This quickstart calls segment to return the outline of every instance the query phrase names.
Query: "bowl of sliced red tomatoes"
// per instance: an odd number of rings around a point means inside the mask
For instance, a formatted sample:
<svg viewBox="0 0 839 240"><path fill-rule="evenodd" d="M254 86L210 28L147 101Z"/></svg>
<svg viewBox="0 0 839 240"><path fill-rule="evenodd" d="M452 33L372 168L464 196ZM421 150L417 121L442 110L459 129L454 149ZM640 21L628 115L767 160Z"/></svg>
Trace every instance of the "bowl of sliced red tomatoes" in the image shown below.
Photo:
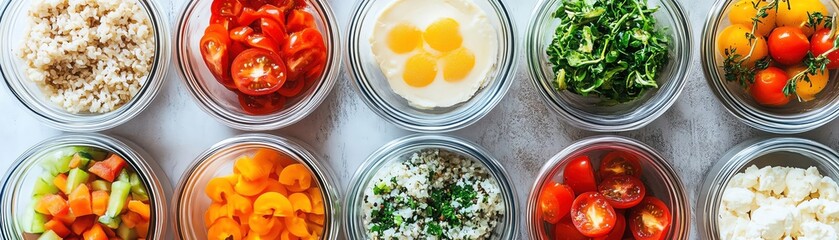
<svg viewBox="0 0 839 240"><path fill-rule="evenodd" d="M328 95L337 80L341 58L339 51L339 28L328 1L318 0L194 0L188 2L180 18L176 40L178 66L191 94L202 109L223 123L236 129L254 131L278 129L300 121L317 108Z"/></svg>
<svg viewBox="0 0 839 240"><path fill-rule="evenodd" d="M686 191L678 176L666 160L652 148L640 141L618 136L602 136L581 140L569 146L549 160L543 167L529 195L527 206L526 223L531 239L587 239L606 240L635 239L639 240L688 239L690 223L690 209Z"/></svg>

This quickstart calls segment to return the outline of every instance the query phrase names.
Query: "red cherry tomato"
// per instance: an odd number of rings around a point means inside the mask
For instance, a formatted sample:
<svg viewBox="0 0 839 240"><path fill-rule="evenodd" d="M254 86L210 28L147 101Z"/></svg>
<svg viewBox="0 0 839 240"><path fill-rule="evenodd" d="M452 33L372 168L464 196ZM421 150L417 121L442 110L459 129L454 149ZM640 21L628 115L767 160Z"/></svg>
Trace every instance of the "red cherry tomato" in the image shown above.
<svg viewBox="0 0 839 240"><path fill-rule="evenodd" d="M807 37L800 28L796 27L779 27L774 29L767 40L770 54L775 61L785 65L792 65L801 63L804 58L810 49L810 44Z"/></svg>
<svg viewBox="0 0 839 240"><path fill-rule="evenodd" d="M629 221L629 225L634 237L640 240L662 240L667 236L671 222L671 214L668 207L660 200L654 197L646 197L640 204L630 210Z"/></svg>
<svg viewBox="0 0 839 240"><path fill-rule="evenodd" d="M277 54L264 50L253 48L244 51L237 56L231 67L233 79L239 91L245 94L250 95L257 96L270 94L275 92L282 87L286 80L286 68L283 62Z"/></svg>
<svg viewBox="0 0 839 240"><path fill-rule="evenodd" d="M784 95L783 90L787 83L789 78L784 71L776 67L768 67L768 68L760 71L756 74L754 83L749 90L751 95L755 101L762 105L770 107L776 107L786 105L790 100L790 96Z"/></svg>
<svg viewBox="0 0 839 240"><path fill-rule="evenodd" d="M301 31L295 32L290 35L283 49L284 54L291 78L296 80L300 78L310 77L313 75L319 76L325 68L326 60L326 49L320 32L312 28L306 28ZM316 74L311 73L312 69L318 70Z"/></svg>
<svg viewBox="0 0 839 240"><path fill-rule="evenodd" d="M633 207L639 204L646 195L646 190L645 186L641 181L641 180L635 177L627 175L616 175L604 179L598 188L599 192L614 208L621 209L625 209Z"/></svg>
<svg viewBox="0 0 839 240"><path fill-rule="evenodd" d="M606 155L601 162L598 171L601 179L604 179L614 175L628 175L636 177L640 177L642 170L638 157L630 153L619 151L613 151Z"/></svg>
<svg viewBox="0 0 839 240"><path fill-rule="evenodd" d="M597 187L591 160L588 156L579 156L570 161L564 170L564 183L569 185L573 189L575 193L593 192L597 192Z"/></svg>
<svg viewBox="0 0 839 240"><path fill-rule="evenodd" d="M578 231L571 221L570 217L565 217L561 221L554 225L554 240L590 240L590 238L584 235Z"/></svg>
<svg viewBox="0 0 839 240"><path fill-rule="evenodd" d="M229 60L228 49L230 42L227 31L222 24L210 24L207 28L200 41L200 50L204 61L210 71L220 83L226 86L232 85L231 77L229 73Z"/></svg>
<svg viewBox="0 0 839 240"><path fill-rule="evenodd" d="M594 240L621 240L623 237L626 230L626 221L625 217L622 213L618 213L616 217L616 223L614 228L608 235L601 237L594 238Z"/></svg>
<svg viewBox="0 0 839 240"><path fill-rule="evenodd" d="M238 99L244 111L247 113L255 115L265 115L273 113L283 109L285 105L287 99L279 94L274 94L259 96L254 96L238 93Z"/></svg>
<svg viewBox="0 0 839 240"><path fill-rule="evenodd" d="M238 17L241 13L243 9L243 5L240 1L236 0L214 0L211 5L211 11L212 15L215 15L223 17Z"/></svg>
<svg viewBox="0 0 839 240"><path fill-rule="evenodd" d="M248 26L240 26L230 30L230 39L234 41L242 42L243 43L247 43L249 37L253 34L254 34L254 29Z"/></svg>
<svg viewBox="0 0 839 240"><path fill-rule="evenodd" d="M307 28L316 28L316 25L314 21L314 17L309 13L305 11L301 10L293 10L288 14L286 23L286 27L289 32L297 32Z"/></svg>
<svg viewBox="0 0 839 240"><path fill-rule="evenodd" d="M830 29L821 29L816 32L811 38L810 43L810 49L814 55L818 56L823 54L832 49L833 49L836 39L830 35ZM827 66L828 69L839 69L839 51L835 51L827 55L827 57L830 61Z"/></svg>
<svg viewBox="0 0 839 240"><path fill-rule="evenodd" d="M267 18L261 18L260 21L260 26L263 34L267 36L273 40L278 46L282 46L286 43L288 36L285 28L283 24L274 20Z"/></svg>
<svg viewBox="0 0 839 240"><path fill-rule="evenodd" d="M277 89L277 93L283 96L291 98L296 96L300 94L306 86L306 82L299 80L295 80L297 81L286 81L286 82L278 91Z"/></svg>
<svg viewBox="0 0 839 240"><path fill-rule="evenodd" d="M615 226L616 220L616 213L613 208L603 196L596 192L589 192L579 195L572 204L571 213L571 219L577 229L584 235L590 237L601 237L610 233Z"/></svg>
<svg viewBox="0 0 839 240"><path fill-rule="evenodd" d="M575 197L573 190L569 186L559 183L554 182L543 187L542 191L539 197L539 202L542 212L542 217L545 221L553 224L557 223L568 214Z"/></svg>

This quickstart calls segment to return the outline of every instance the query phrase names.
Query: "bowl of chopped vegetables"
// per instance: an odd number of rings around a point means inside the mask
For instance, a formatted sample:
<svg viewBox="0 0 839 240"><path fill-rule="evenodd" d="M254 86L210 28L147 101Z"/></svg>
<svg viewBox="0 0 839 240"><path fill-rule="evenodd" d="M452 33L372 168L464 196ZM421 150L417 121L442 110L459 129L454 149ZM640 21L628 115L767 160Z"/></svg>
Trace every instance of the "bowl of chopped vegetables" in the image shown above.
<svg viewBox="0 0 839 240"><path fill-rule="evenodd" d="M412 135L392 141L373 153L358 170L355 174L345 201L345 217L348 238L356 239L520 239L519 226L520 215L517 209L516 193L503 167L483 149L467 141L454 137L435 135Z"/></svg>
<svg viewBox="0 0 839 240"><path fill-rule="evenodd" d="M241 0L192 0L187 2L180 17L175 41L177 65L194 100L206 112L224 124L237 129L248 131L272 130L282 128L300 121L316 109L327 97L338 79L341 59L339 28L329 2L321 0L295 0L273 1Z"/></svg>
<svg viewBox="0 0 839 240"><path fill-rule="evenodd" d="M772 0L768 1L720 0L715 3L705 23L701 53L703 68L709 86L726 109L737 118L750 126L763 131L782 134L793 134L813 130L839 117L839 85L836 80L839 67L839 56L834 17L839 7L837 1L801 0Z"/></svg>
<svg viewBox="0 0 839 240"><path fill-rule="evenodd" d="M224 140L216 144L196 158L182 177L173 199L172 208L175 219L175 239L326 239L331 240L338 239L340 222L339 194L331 170L303 144L293 140L267 134L247 134Z"/></svg>
<svg viewBox="0 0 839 240"><path fill-rule="evenodd" d="M572 144L550 159L542 168L530 192L526 207L526 226L531 239L627 239L688 239L690 231L690 208L687 192L677 174L667 161L656 151L647 145L636 140L617 136L601 136L581 140Z"/></svg>
<svg viewBox="0 0 839 240"><path fill-rule="evenodd" d="M676 0L623 0L619 1L545 0L539 3L535 9L527 31L526 46L528 66L532 81L550 107L573 126L595 131L612 132L638 129L648 124L664 113L677 99L685 83L685 78L691 54L691 38L685 12Z"/></svg>
<svg viewBox="0 0 839 240"><path fill-rule="evenodd" d="M5 176L0 198L4 207L0 209L0 227L3 239L17 240L28 239L111 239L117 237L123 239L161 239L168 235L168 220L166 196L171 193L168 178L159 167L148 155L134 144L103 135L92 134L88 135L65 135L49 139L38 144L21 155Z"/></svg>

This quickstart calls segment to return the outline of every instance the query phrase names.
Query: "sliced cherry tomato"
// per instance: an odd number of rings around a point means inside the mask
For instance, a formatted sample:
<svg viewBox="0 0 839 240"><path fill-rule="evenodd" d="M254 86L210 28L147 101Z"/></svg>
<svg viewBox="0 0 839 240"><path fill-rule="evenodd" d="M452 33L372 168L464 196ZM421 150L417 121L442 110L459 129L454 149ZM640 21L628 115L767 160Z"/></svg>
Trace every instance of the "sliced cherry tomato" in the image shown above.
<svg viewBox="0 0 839 240"><path fill-rule="evenodd" d="M575 193L593 192L597 192L597 187L591 160L588 156L579 156L570 161L564 170L564 183L569 185L573 189Z"/></svg>
<svg viewBox="0 0 839 240"><path fill-rule="evenodd" d="M212 15L210 18L210 24L219 24L225 27L223 28L227 30L228 30L234 27L234 26L236 22L233 17L228 17L216 15Z"/></svg>
<svg viewBox="0 0 839 240"><path fill-rule="evenodd" d="M275 53L280 54L280 49L279 51L278 46L273 39L269 38L262 34L258 33L254 33L249 35L246 42L245 41L246 45L256 48L266 50Z"/></svg>
<svg viewBox="0 0 839 240"><path fill-rule="evenodd" d="M292 33L289 37L283 49L283 53L289 70L289 74L292 79L296 79L313 75L320 75L325 67L326 61L326 49L320 32L312 28L306 28L304 30ZM316 74L307 73L313 69L318 69Z"/></svg>
<svg viewBox="0 0 839 240"><path fill-rule="evenodd" d="M297 32L307 28L316 28L316 25L314 21L314 17L309 13L305 11L301 10L293 10L288 14L286 23L286 27L289 32Z"/></svg>
<svg viewBox="0 0 839 240"><path fill-rule="evenodd" d="M306 82L299 80L295 81L286 81L286 82L278 91L277 89L277 93L283 96L291 98L296 96L300 94L306 86Z"/></svg>
<svg viewBox="0 0 839 240"><path fill-rule="evenodd" d="M242 0L243 5L246 7L254 9L257 9L267 4L275 4L275 1L271 0ZM284 0L280 0L278 1L282 1Z"/></svg>
<svg viewBox="0 0 839 240"><path fill-rule="evenodd" d="M616 209L625 209L633 207L639 204L646 195L646 187L641 181L641 180L635 177L627 175L617 175L606 178L602 181L598 188L600 194Z"/></svg>
<svg viewBox="0 0 839 240"><path fill-rule="evenodd" d="M287 41L288 35L285 29L284 25L274 20L267 18L261 18L260 21L260 26L263 34L267 36L273 40L276 44L280 45L284 45Z"/></svg>
<svg viewBox="0 0 839 240"><path fill-rule="evenodd" d="M286 68L284 63L277 54L264 50L253 48L244 51L237 56L231 67L233 79L239 91L245 94L250 95L257 96L270 94L275 92L282 87L286 80Z"/></svg>
<svg viewBox="0 0 839 240"><path fill-rule="evenodd" d="M785 95L783 91L789 79L786 72L776 67L767 67L769 68L759 71L755 76L755 80L749 91L754 100L759 104L770 107L777 107L786 105L790 100L790 96Z"/></svg>
<svg viewBox="0 0 839 240"><path fill-rule="evenodd" d="M606 235L612 231L615 226L616 220L616 213L612 207L605 198L596 192L588 192L580 195L576 198L572 205L571 212L571 219L577 229L584 235L590 237L601 237Z"/></svg>
<svg viewBox="0 0 839 240"><path fill-rule="evenodd" d="M240 26L230 30L230 40L241 42L246 44L250 36L254 34L254 30L251 27L247 26Z"/></svg>
<svg viewBox="0 0 839 240"><path fill-rule="evenodd" d="M569 217L564 217L561 221L554 225L554 240L589 240L590 238L582 234L574 225Z"/></svg>
<svg viewBox="0 0 839 240"><path fill-rule="evenodd" d="M625 217L622 213L618 213L616 217L616 222L615 226L611 232L605 236L601 237L597 237L593 239L595 240L619 240L623 239L624 234L626 231L626 221Z"/></svg>
<svg viewBox="0 0 839 240"><path fill-rule="evenodd" d="M236 22L241 26L245 26L250 25L254 22L260 19L271 19L280 23L285 24L285 11L284 11L278 7L268 4L270 5L264 5L258 8L258 9L246 7L238 18Z"/></svg>
<svg viewBox="0 0 839 240"><path fill-rule="evenodd" d="M253 8L248 7L244 7L242 13L237 17L236 21L239 26L248 26L259 18L257 11Z"/></svg>
<svg viewBox="0 0 839 240"><path fill-rule="evenodd" d="M207 28L200 42L200 50L205 63L211 72L221 84L227 85L230 79L228 62L229 62L228 48L231 43L226 30L222 24L210 24Z"/></svg>
<svg viewBox="0 0 839 240"><path fill-rule="evenodd" d="M236 17L240 15L243 9L243 5L240 1L236 0L213 0L211 7L211 11L212 15L215 15L223 17Z"/></svg>
<svg viewBox="0 0 839 240"><path fill-rule="evenodd" d="M248 48L244 43L232 41L230 45L228 50L230 58L229 65L232 65L233 61L242 52L248 49Z"/></svg>
<svg viewBox="0 0 839 240"><path fill-rule="evenodd" d="M660 200L654 197L647 197L638 205L630 210L629 221L629 225L634 237L640 240L658 240L665 239L668 233L671 222L671 214L668 207Z"/></svg>
<svg viewBox="0 0 839 240"><path fill-rule="evenodd" d="M563 184L554 182L543 187L542 191L539 197L539 202L542 212L542 219L549 223L556 224L569 213L575 197L573 190L568 186Z"/></svg>
<svg viewBox="0 0 839 240"><path fill-rule="evenodd" d="M238 97L240 104L245 112L250 114L257 115L265 115L273 113L283 109L287 100L286 98L278 94L272 94L260 96L253 96L240 93L239 92Z"/></svg>
<svg viewBox="0 0 839 240"><path fill-rule="evenodd" d="M810 44L807 36L800 28L787 26L783 27L778 27L774 29L767 40L770 54L775 61L785 65L792 65L801 63L804 58L810 49Z"/></svg>
<svg viewBox="0 0 839 240"><path fill-rule="evenodd" d="M834 36L830 36L830 29L821 29L814 34L811 38L810 43L811 44L810 49L814 55L818 56L823 54L832 49L836 40ZM830 61L827 66L828 69L839 69L839 51L834 51L826 56Z"/></svg>
<svg viewBox="0 0 839 240"><path fill-rule="evenodd" d="M604 157L601 162L598 171L601 179L604 179L614 175L632 175L630 176L640 177L642 169L638 158L633 154L621 151L614 151L607 154Z"/></svg>

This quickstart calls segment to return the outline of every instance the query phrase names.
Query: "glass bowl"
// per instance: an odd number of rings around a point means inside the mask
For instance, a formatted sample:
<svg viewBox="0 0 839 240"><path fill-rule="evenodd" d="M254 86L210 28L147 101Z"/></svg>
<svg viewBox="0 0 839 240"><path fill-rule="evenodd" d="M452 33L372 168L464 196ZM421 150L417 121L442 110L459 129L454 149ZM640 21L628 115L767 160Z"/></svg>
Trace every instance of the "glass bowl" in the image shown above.
<svg viewBox="0 0 839 240"><path fill-rule="evenodd" d="M136 145L128 141L97 134L70 134L51 138L37 144L22 154L11 166L5 176L0 194L0 199L3 207L0 207L0 238L11 240L36 239L30 234L24 234L18 218L27 208L30 203L33 189L25 186L33 186L42 174L47 173L39 166L45 157L54 151L65 147L80 146L97 148L121 156L126 160L128 168L133 169L138 175L148 191L152 216L148 235L148 239L164 239L168 234L168 225L167 196L172 193L169 180L165 173L149 155Z"/></svg>
<svg viewBox="0 0 839 240"><path fill-rule="evenodd" d="M150 71L148 76L140 90L132 99L119 108L107 113L70 113L52 103L36 84L28 79L26 72L26 62L20 59L17 54L22 44L22 34L32 25L29 21L28 12L34 1L18 0L12 0L4 2L0 16L0 73L14 96L41 121L49 126L63 131L80 132L94 132L110 129L126 122L138 115L149 106L158 93L165 81L171 56L171 39L167 13L163 11L158 1L144 0L135 0L148 15L154 35L155 47L155 52Z"/></svg>
<svg viewBox="0 0 839 240"><path fill-rule="evenodd" d="M348 53L347 69L365 103L377 114L392 124L407 130L428 133L448 132L464 128L476 122L489 113L503 98L515 78L518 44L515 39L515 24L505 4L498 0L471 0L486 13L489 21L494 26L499 41L496 67L490 72L487 83L468 101L445 108L423 109L415 108L405 99L392 91L387 78L380 68L373 54L368 40L373 34L374 27L379 14L392 2L384 0L361 0L355 5L350 22L347 43Z"/></svg>
<svg viewBox="0 0 839 240"><path fill-rule="evenodd" d="M176 190L172 201L172 212L175 219L175 239L207 239L207 231L209 227L204 224L204 214L213 201L205 194L204 188L211 179L232 174L235 160L244 154L250 154L259 149L272 149L291 157L296 161L308 167L314 177L312 183L318 185L324 198L325 220L323 239L333 240L338 238L340 226L340 213L339 194L334 176L328 166L322 163L322 159L311 153L310 147L295 140L264 134L246 134L224 140L212 146L193 161L184 173Z"/></svg>
<svg viewBox="0 0 839 240"><path fill-rule="evenodd" d="M610 151L618 151L637 156L640 161L642 170L641 179L646 185L647 195L656 197L662 200L670 209L672 217L669 233L664 239L689 239L690 227L691 209L685 188L679 177L670 164L656 151L649 146L636 140L618 136L600 136L581 140L572 144L547 161L541 170L529 194L525 218L527 229L532 239L554 239L545 231L548 226L541 218L538 202L538 198L543 187L553 181L562 182L563 176L563 171L568 163L576 157L583 155L589 156L592 160L592 166L599 166L601 158Z"/></svg>
<svg viewBox="0 0 839 240"><path fill-rule="evenodd" d="M773 138L769 139L755 139L749 140L735 146L722 156L718 162L709 170L700 187L697 205L697 220L700 237L704 239L721 239L718 218L724 192L730 180L737 174L742 172L750 166L754 165L760 168L767 166L806 168L813 166L817 168L820 173L835 180L839 179L839 153L827 146L810 140L795 138Z"/></svg>
<svg viewBox="0 0 839 240"><path fill-rule="evenodd" d="M288 100L284 109L278 112L266 115L254 115L244 112L235 93L228 90L216 80L203 60L199 47L200 41L205 29L209 25L211 0L189 0L186 4L179 19L175 42L178 48L175 52L179 71L187 85L191 96L203 110L227 126L240 130L251 131L262 131L279 129L295 123L303 119L310 114L326 99L336 82L340 74L341 56L339 26L331 8L330 2L325 0L304 0L309 5L305 10L313 15L318 29L322 34L327 51L327 57L326 68L317 84L309 87L297 97Z"/></svg>
<svg viewBox="0 0 839 240"><path fill-rule="evenodd" d="M731 25L727 17L733 6L738 1L732 0L717 0L710 12L704 26L701 50L702 65L707 82L716 96L730 113L743 122L752 127L763 131L780 134L794 134L812 130L830 122L839 116L839 85L837 81L837 71L832 71L827 85L822 93L817 96L816 100L808 102L799 102L793 99L788 105L778 108L763 107L753 100L746 89L736 82L727 82L724 78L723 62L725 58L717 52L717 37L722 30ZM828 0L822 0L832 14L839 12L839 2Z"/></svg>
<svg viewBox="0 0 839 240"><path fill-rule="evenodd" d="M560 0L542 0L536 5L526 35L526 46L528 66L532 81L550 108L557 112L566 122L578 128L601 132L629 131L642 128L656 119L668 110L676 101L686 82L686 75L691 57L692 44L689 24L684 11L679 2L672 0L653 0L648 3L650 7L661 7L654 15L660 28L671 37L669 48L669 60L657 80L660 88L649 90L640 98L630 102L614 105L601 104L602 98L595 96L583 97L568 91L557 91L551 84L557 78L548 59L546 50L551 43L556 29L559 24L559 20L551 16L564 1Z"/></svg>
<svg viewBox="0 0 839 240"><path fill-rule="evenodd" d="M455 137L439 135L411 135L394 140L372 153L356 172L349 186L349 191L346 196L344 217L347 224L348 239L370 239L365 228L362 203L365 190L378 172L383 168L392 163L404 161L409 158L411 154L426 149L441 149L470 158L484 166L489 171L500 187L505 211L493 234L493 239L519 239L519 227L520 213L517 208L516 191L503 166L484 149L466 140Z"/></svg>

